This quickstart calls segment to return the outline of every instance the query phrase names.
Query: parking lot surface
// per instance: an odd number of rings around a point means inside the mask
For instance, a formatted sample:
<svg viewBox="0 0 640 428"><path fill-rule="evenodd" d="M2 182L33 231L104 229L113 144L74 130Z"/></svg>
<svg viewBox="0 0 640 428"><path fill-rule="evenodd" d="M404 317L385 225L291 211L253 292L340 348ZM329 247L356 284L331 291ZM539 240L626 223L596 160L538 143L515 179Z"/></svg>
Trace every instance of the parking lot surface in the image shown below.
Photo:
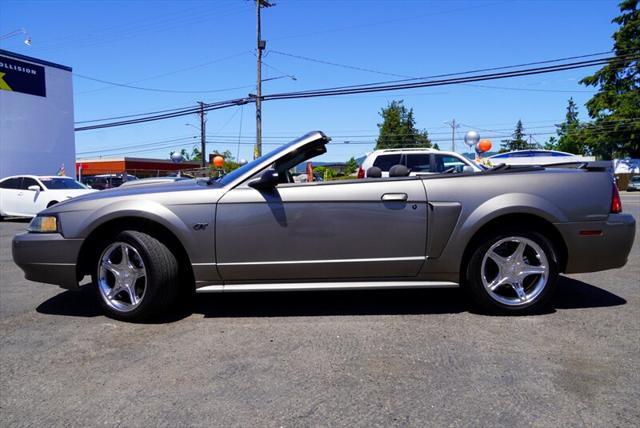
<svg viewBox="0 0 640 428"><path fill-rule="evenodd" d="M426 290L198 295L191 309L161 323L127 324L103 317L88 287L76 293L24 280L21 271L11 262L10 237L26 228L27 222L11 220L0 223L0 426L426 426L500 425L505 426L638 426L640 419L640 251L638 234L627 265L623 269L562 277L551 311L541 315L518 317L487 316L474 313L460 290ZM640 219L640 194L623 193L623 209Z"/></svg>

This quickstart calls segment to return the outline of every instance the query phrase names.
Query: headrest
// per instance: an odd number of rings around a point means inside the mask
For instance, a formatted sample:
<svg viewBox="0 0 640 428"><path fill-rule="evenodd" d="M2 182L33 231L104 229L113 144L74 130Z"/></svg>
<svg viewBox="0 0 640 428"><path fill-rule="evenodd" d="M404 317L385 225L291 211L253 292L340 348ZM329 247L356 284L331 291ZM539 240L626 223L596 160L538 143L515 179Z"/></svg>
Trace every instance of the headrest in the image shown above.
<svg viewBox="0 0 640 428"><path fill-rule="evenodd" d="M373 167L368 168L366 172L366 177L371 178L381 178L382 176L382 170L378 167L373 166Z"/></svg>
<svg viewBox="0 0 640 428"><path fill-rule="evenodd" d="M404 177L409 176L410 172L410 171L406 166L399 164L392 166L389 171L389 176L392 177Z"/></svg>

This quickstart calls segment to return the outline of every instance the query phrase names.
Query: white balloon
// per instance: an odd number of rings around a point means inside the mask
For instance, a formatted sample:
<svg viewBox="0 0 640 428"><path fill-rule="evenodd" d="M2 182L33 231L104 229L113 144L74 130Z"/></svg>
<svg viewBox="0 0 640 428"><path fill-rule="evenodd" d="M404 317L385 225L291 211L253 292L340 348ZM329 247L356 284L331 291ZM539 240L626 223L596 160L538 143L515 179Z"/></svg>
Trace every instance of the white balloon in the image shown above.
<svg viewBox="0 0 640 428"><path fill-rule="evenodd" d="M464 142L470 147L471 147L478 143L480 139L480 136L478 132L474 131L469 131L465 134L464 138Z"/></svg>
<svg viewBox="0 0 640 428"><path fill-rule="evenodd" d="M179 152L172 152L170 156L171 160L175 163L179 163L183 161L183 157L181 153Z"/></svg>

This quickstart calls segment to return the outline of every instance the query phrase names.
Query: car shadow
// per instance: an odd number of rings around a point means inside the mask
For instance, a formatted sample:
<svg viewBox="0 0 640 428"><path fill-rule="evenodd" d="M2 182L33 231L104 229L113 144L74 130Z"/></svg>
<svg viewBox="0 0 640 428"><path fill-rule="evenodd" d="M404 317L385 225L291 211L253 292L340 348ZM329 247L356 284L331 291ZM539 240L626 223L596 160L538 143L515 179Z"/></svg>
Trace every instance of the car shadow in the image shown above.
<svg viewBox="0 0 640 428"><path fill-rule="evenodd" d="M196 295L192 300L167 316L151 320L150 323L160 323L175 322L194 314L199 314L207 318L324 316L401 315L450 314L474 310L462 289L410 289L408 290L377 290L294 292L207 294ZM562 276L559 281L557 291L550 308L540 314L552 313L559 309L604 308L626 304L626 300L606 290L575 279ZM90 285L85 285L78 291L65 291L45 301L36 308L37 312L44 314L83 317L93 317L102 315L102 311L97 301L95 293Z"/></svg>
<svg viewBox="0 0 640 428"><path fill-rule="evenodd" d="M32 219L33 218L25 217L4 217L1 222L12 223L29 223Z"/></svg>

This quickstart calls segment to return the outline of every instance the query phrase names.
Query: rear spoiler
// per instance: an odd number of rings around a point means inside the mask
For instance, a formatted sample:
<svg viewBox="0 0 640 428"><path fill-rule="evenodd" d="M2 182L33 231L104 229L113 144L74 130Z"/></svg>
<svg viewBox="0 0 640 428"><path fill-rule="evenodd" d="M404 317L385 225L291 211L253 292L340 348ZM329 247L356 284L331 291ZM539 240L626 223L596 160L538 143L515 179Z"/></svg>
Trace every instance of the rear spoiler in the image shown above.
<svg viewBox="0 0 640 428"><path fill-rule="evenodd" d="M613 173L613 161L591 161L589 162L569 162L549 164L542 165L546 168L551 168L555 167L564 168L568 168L583 169L589 171L608 172Z"/></svg>

